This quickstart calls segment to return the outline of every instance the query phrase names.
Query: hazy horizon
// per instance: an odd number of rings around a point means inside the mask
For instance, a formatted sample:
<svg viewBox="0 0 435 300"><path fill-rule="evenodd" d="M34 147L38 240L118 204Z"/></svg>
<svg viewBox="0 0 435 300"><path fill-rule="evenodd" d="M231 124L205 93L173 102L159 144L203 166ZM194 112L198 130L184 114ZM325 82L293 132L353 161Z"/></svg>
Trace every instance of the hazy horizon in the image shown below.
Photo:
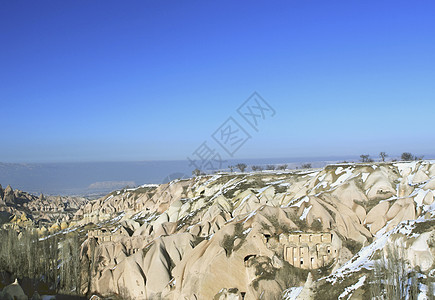
<svg viewBox="0 0 435 300"><path fill-rule="evenodd" d="M123 3L117 1L87 2L49 0L42 2L4 2L0 11L2 34L0 85L1 128L3 135L0 150L0 162L31 164L35 170L0 171L0 183L33 191L66 192L87 191L88 187L105 190L114 182L139 184L156 182L175 172L191 174L192 169L225 169L228 161L292 162L358 159L360 154L370 154L375 160L381 150L397 158L403 151L430 158L435 154L435 136L431 124L435 107L435 40L433 35L435 2L421 0L418 5L404 1L390 1L367 3L362 1L326 3L322 1L309 2L279 1L275 3L242 1L196 2L155 2L147 1ZM34 164L43 164L39 170Z"/></svg>
<svg viewBox="0 0 435 300"><path fill-rule="evenodd" d="M0 183L4 188L9 184L15 189L19 189L33 194L62 195L75 195L79 196L102 195L127 186L133 187L145 184L161 184L182 177L191 177L194 166L189 165L189 160L173 160L171 161L147 161L77 162L23 163L8 163L0 162ZM229 159L219 170L229 171L228 166L246 162L249 171L252 165L259 165L264 166L268 164L279 165L288 164L288 169L300 168L303 163L311 163L316 168L332 163L344 161L360 161L360 156L332 156L327 157L311 157L287 158ZM400 155L389 155L386 160L400 159ZM435 155L425 157L425 159L434 159ZM371 156L375 161L379 161L379 157ZM203 170L210 173L215 170Z"/></svg>

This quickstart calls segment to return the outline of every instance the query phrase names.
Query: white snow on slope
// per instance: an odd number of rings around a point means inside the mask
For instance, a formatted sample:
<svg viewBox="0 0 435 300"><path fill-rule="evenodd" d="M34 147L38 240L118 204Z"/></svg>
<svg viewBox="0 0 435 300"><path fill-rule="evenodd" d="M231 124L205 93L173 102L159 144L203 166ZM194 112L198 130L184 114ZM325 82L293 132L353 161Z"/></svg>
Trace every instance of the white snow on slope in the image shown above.
<svg viewBox="0 0 435 300"><path fill-rule="evenodd" d="M370 174L371 173L362 173L362 181L365 182Z"/></svg>
<svg viewBox="0 0 435 300"><path fill-rule="evenodd" d="M347 299L348 299L352 296L353 292L363 285L366 279L366 276L364 275L353 285L346 288L343 293L339 295L338 299L342 299L347 296L348 296Z"/></svg>
<svg viewBox="0 0 435 300"><path fill-rule="evenodd" d="M302 286L300 287L294 287L289 289L284 292L283 299L286 300L297 300L297 298L300 294L302 291L303 287Z"/></svg>
<svg viewBox="0 0 435 300"><path fill-rule="evenodd" d="M257 193L257 197L259 195L271 186L272 185L268 185L264 187L259 189Z"/></svg>
<svg viewBox="0 0 435 300"><path fill-rule="evenodd" d="M276 185L281 183L285 180L281 179L283 180L280 180L268 183L270 185Z"/></svg>
<svg viewBox="0 0 435 300"><path fill-rule="evenodd" d="M416 201L417 207L418 207L422 206L424 198L430 190L425 190L419 189L416 196L414 198L415 203Z"/></svg>
<svg viewBox="0 0 435 300"><path fill-rule="evenodd" d="M158 184L144 184L142 185L137 187L125 189L127 191L135 191L141 188L152 187L157 187L160 185Z"/></svg>
<svg viewBox="0 0 435 300"><path fill-rule="evenodd" d="M222 175L215 175L213 176L203 184L203 186L207 186L211 184L209 183L211 183L222 177Z"/></svg>
<svg viewBox="0 0 435 300"><path fill-rule="evenodd" d="M321 182L324 180L327 174L326 173L318 177L318 180Z"/></svg>
<svg viewBox="0 0 435 300"><path fill-rule="evenodd" d="M413 161L415 162L404 162L393 164L394 166L398 168L400 174L403 178L403 173L407 168L411 168L412 172L414 171L417 163L417 161Z"/></svg>
<svg viewBox="0 0 435 300"><path fill-rule="evenodd" d="M110 195L110 196L106 198L103 202L104 203L114 197L114 195Z"/></svg>
<svg viewBox="0 0 435 300"><path fill-rule="evenodd" d="M343 278L347 275L351 273L357 272L363 268L370 270L373 266L373 262L371 259L376 251L384 248L389 238L392 234L399 233L409 236L412 232L415 223L417 222L426 221L424 220L417 220L415 221L404 221L400 223L393 229L379 236L374 242L367 246L361 249L352 259L347 262L326 278L327 281L330 282L335 283L338 278Z"/></svg>
<svg viewBox="0 0 435 300"><path fill-rule="evenodd" d="M335 182L331 184L331 187L333 187L337 186L341 184L347 180L353 175L351 166L350 168L344 169L345 173L340 176Z"/></svg>
<svg viewBox="0 0 435 300"><path fill-rule="evenodd" d="M328 184L327 183L326 181L321 181L323 182L320 182L312 189L315 190L321 187L324 189L326 188Z"/></svg>
<svg viewBox="0 0 435 300"><path fill-rule="evenodd" d="M301 216L300 215L300 220L302 220L306 219L307 216L309 212L312 207L312 205L310 206L305 208Z"/></svg>
<svg viewBox="0 0 435 300"><path fill-rule="evenodd" d="M239 207L243 206L248 199L253 195L251 194L249 194L245 196L242 200L239 205Z"/></svg>
<svg viewBox="0 0 435 300"><path fill-rule="evenodd" d="M342 173L343 171L343 167L339 167L335 170L335 174L338 175Z"/></svg>
<svg viewBox="0 0 435 300"><path fill-rule="evenodd" d="M300 207L302 203L307 202L309 202L309 197L307 196L303 197L302 199L296 203L290 206L293 207Z"/></svg>

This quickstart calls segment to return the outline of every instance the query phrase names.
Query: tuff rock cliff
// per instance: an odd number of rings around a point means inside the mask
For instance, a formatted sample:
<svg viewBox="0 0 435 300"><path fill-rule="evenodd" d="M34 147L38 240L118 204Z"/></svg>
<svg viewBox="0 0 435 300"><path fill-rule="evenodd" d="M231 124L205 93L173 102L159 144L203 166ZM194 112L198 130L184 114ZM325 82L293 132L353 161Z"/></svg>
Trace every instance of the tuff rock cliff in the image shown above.
<svg viewBox="0 0 435 300"><path fill-rule="evenodd" d="M139 188L117 191L83 206L74 216L74 226L65 230L69 232L83 228L89 230L81 249L82 265L90 271L82 273L82 293L104 296L118 295L124 298L141 299L300 299L313 299L323 295L323 299L362 299L371 293L376 262L387 262L392 252L388 250L395 245L401 249L395 257L406 262L407 270L417 270L420 275L417 284L423 296L432 291L434 262L435 164L430 161L331 165L322 169L245 173L230 173L201 176L160 185L146 185Z"/></svg>

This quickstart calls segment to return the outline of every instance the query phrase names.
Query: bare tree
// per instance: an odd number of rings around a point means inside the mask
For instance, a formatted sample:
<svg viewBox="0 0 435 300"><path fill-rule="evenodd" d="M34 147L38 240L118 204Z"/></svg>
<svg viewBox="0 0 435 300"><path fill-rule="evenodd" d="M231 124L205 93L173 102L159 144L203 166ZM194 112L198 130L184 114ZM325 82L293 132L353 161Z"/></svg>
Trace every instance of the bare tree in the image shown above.
<svg viewBox="0 0 435 300"><path fill-rule="evenodd" d="M404 152L403 154L402 152L401 159L401 160L406 161L410 161L415 160L415 156L413 155L409 152Z"/></svg>
<svg viewBox="0 0 435 300"><path fill-rule="evenodd" d="M196 168L196 170L195 168L192 172L192 175L197 176L201 175L201 171L200 170Z"/></svg>
<svg viewBox="0 0 435 300"><path fill-rule="evenodd" d="M241 171L239 172L244 172L247 167L248 166L244 163L240 163L236 164L236 168L237 168Z"/></svg>
<svg viewBox="0 0 435 300"><path fill-rule="evenodd" d="M301 168L304 169L308 169L312 168L312 167L311 163L305 163L301 165Z"/></svg>
<svg viewBox="0 0 435 300"><path fill-rule="evenodd" d="M380 154L379 155L383 163L384 162L385 162L386 157L388 157L387 153L385 152L380 152Z"/></svg>
<svg viewBox="0 0 435 300"><path fill-rule="evenodd" d="M375 263L372 275L371 293L372 299L417 299L418 293L418 285L416 282L416 276L415 272L409 272L408 270L403 248L399 250L395 247L387 246L387 257L383 255L381 259Z"/></svg>
<svg viewBox="0 0 435 300"><path fill-rule="evenodd" d="M284 164L279 166L278 165L277 169L282 170L286 170L288 166L287 164Z"/></svg>
<svg viewBox="0 0 435 300"><path fill-rule="evenodd" d="M409 161L418 160L422 160L424 156L420 156L420 157L415 156L412 154L408 152L404 152L403 154L402 152L401 159L403 161Z"/></svg>
<svg viewBox="0 0 435 300"><path fill-rule="evenodd" d="M78 234L70 234L61 238L57 234L40 240L37 233L25 228L19 233L14 229L9 229L0 229L0 240L2 242L0 249L0 272L5 271L11 274L15 277L21 278L40 279L54 290L73 295L80 294L81 274L80 247L80 243Z"/></svg>
<svg viewBox="0 0 435 300"><path fill-rule="evenodd" d="M361 161L364 162L370 162L370 156L368 155L360 155Z"/></svg>
<svg viewBox="0 0 435 300"><path fill-rule="evenodd" d="M234 170L235 166L231 165L229 165L228 168L229 168L231 173L235 171Z"/></svg>
<svg viewBox="0 0 435 300"><path fill-rule="evenodd" d="M269 170L275 170L275 165L272 165L270 164L266 166L266 169Z"/></svg>
<svg viewBox="0 0 435 300"><path fill-rule="evenodd" d="M250 168L254 171L259 171L263 170L263 167L256 165L254 165Z"/></svg>

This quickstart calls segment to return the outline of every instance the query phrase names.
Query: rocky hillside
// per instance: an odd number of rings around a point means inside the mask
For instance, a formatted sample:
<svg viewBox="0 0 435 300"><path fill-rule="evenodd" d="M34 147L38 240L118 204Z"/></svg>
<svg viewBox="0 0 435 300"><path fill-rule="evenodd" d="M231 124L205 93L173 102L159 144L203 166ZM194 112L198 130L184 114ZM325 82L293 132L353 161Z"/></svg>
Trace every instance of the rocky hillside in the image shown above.
<svg viewBox="0 0 435 300"><path fill-rule="evenodd" d="M79 208L89 201L85 198L81 197L59 196L45 196L41 194L39 197L19 190L13 190L9 184L4 190L0 184L0 224L8 222L20 226L32 226L48 224L61 220L69 220Z"/></svg>
<svg viewBox="0 0 435 300"><path fill-rule="evenodd" d="M414 285L422 296L431 293L434 276L435 163L430 161L331 165L321 169L248 173L227 173L175 181L161 185L146 185L139 188L117 191L85 205L74 216L74 224L67 232L85 228L89 230L81 249L82 265L90 269L82 274L82 293L137 299L228 299L293 299L308 299L322 297L326 299L369 299L373 290L378 288L381 293L386 293L391 285L378 278L393 257L407 266L401 274L406 277L413 270L419 274Z"/></svg>

